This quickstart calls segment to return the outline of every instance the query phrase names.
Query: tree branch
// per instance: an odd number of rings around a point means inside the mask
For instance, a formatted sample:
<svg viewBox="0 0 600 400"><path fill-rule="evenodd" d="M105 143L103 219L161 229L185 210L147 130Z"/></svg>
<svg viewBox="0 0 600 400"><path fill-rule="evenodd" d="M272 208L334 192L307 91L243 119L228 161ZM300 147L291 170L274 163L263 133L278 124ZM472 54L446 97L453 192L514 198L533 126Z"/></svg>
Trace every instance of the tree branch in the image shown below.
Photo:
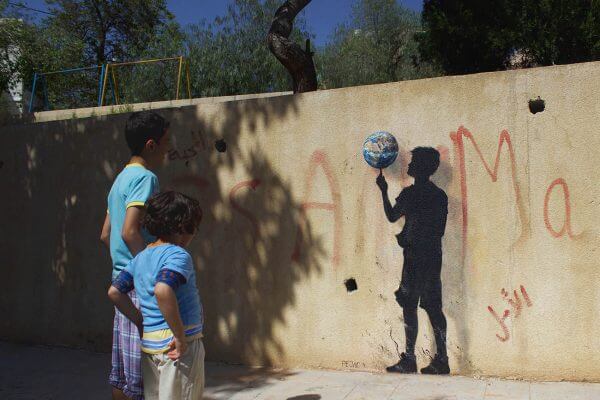
<svg viewBox="0 0 600 400"><path fill-rule="evenodd" d="M299 93L317 90L317 83L316 72L313 59L313 54L310 50L310 40L306 41L306 49L304 50L297 44L288 39L293 29L293 22L297 14L312 0L287 0L276 12L270 29L267 38L269 49L284 66L292 76L294 93Z"/></svg>

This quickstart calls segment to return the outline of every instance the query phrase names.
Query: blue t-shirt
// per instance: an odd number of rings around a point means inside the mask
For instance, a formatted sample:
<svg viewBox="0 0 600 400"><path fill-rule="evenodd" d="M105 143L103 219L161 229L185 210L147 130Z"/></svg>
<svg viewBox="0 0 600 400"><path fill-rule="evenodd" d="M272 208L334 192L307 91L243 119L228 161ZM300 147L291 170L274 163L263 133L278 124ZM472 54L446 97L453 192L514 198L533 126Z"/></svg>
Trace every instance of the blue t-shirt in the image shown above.
<svg viewBox="0 0 600 400"><path fill-rule="evenodd" d="M122 237L122 232L127 208L134 206L144 206L149 197L153 194L159 191L158 179L155 174L148 170L140 164L128 164L115 180L109 193L108 198L108 211L110 219L110 251L113 264L112 279L116 278L121 270L126 266L133 257ZM155 239L144 230L141 232L147 244Z"/></svg>
<svg viewBox="0 0 600 400"><path fill-rule="evenodd" d="M166 244L147 248L141 252L123 269L133 276L134 285L139 302L143 318L144 332L149 332L169 328L160 310L154 293L157 277L162 270L169 270L180 273L187 281L175 290L181 318L184 326L199 326L200 331L203 323L203 311L198 290L196 284L196 275L192 259L189 253L181 247L171 244Z"/></svg>

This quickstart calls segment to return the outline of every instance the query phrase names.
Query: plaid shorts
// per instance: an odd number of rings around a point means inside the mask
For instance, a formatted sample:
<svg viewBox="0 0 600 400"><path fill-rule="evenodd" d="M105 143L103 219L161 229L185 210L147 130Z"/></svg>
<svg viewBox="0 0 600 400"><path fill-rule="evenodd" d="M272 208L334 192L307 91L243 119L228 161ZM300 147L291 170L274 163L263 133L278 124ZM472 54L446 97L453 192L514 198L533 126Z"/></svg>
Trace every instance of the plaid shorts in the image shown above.
<svg viewBox="0 0 600 400"><path fill-rule="evenodd" d="M137 327L115 308L115 313L113 331L112 362L112 368L109 377L109 381L110 385L118 389L122 390L124 394L133 400L144 400L141 364L141 341ZM139 308L139 301L133 289L128 294L136 307Z"/></svg>

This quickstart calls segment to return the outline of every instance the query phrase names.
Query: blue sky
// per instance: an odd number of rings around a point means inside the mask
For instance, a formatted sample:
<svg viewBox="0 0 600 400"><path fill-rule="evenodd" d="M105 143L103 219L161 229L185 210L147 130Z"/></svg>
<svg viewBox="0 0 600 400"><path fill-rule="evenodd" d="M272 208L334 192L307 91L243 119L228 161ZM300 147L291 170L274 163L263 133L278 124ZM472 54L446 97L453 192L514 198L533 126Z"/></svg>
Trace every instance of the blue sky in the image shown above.
<svg viewBox="0 0 600 400"><path fill-rule="evenodd" d="M354 0L313 0L305 9L304 11L310 30L316 34L316 44L320 45L324 44L337 25L346 21L350 14L351 10L351 6ZM184 25L197 22L203 19L211 20L218 16L226 13L227 6L232 0L167 0L169 10L173 13L180 24ZM421 11L423 0L399 0L399 3L410 9L417 11ZM47 9L44 0L20 0L29 7L45 10Z"/></svg>

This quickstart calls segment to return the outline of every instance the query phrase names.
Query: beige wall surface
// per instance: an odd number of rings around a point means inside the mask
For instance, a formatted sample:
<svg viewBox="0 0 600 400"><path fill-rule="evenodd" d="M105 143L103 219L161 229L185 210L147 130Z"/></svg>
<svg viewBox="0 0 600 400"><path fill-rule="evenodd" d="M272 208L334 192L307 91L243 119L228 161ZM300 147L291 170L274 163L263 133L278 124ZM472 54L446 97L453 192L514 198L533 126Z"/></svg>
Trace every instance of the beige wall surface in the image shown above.
<svg viewBox="0 0 600 400"><path fill-rule="evenodd" d="M159 110L170 121L174 140L168 163L159 174L162 188L174 188L199 198L206 216L191 247L206 315L205 342L209 359L265 365L376 370L396 361L404 343L402 313L393 296L402 272L402 253L393 236L402 228L402 221L391 225L385 218L375 178L378 172L364 162L361 151L366 136L381 129L394 133L401 147L397 162L385 171L392 199L413 180L405 174L413 146L432 146L441 151L442 164L432 180L449 195L449 211L442 274L444 311L448 320L448 345L453 373L539 379L600 380L600 270L598 261L600 185L596 174L600 151L600 62L574 65L396 83ZM1 270L5 287L0 292L0 337L7 340L109 349L112 311L105 294L110 278L110 259L98 240L111 182L129 158L122 132L127 113L16 126L3 129L0 153L3 221L0 225ZM419 309L418 363L423 366L435 348L427 315ZM532 115L527 101L538 96L545 100L546 111ZM228 151L219 154L213 145L216 139L225 139ZM354 277L359 289L349 294L343 281Z"/></svg>

